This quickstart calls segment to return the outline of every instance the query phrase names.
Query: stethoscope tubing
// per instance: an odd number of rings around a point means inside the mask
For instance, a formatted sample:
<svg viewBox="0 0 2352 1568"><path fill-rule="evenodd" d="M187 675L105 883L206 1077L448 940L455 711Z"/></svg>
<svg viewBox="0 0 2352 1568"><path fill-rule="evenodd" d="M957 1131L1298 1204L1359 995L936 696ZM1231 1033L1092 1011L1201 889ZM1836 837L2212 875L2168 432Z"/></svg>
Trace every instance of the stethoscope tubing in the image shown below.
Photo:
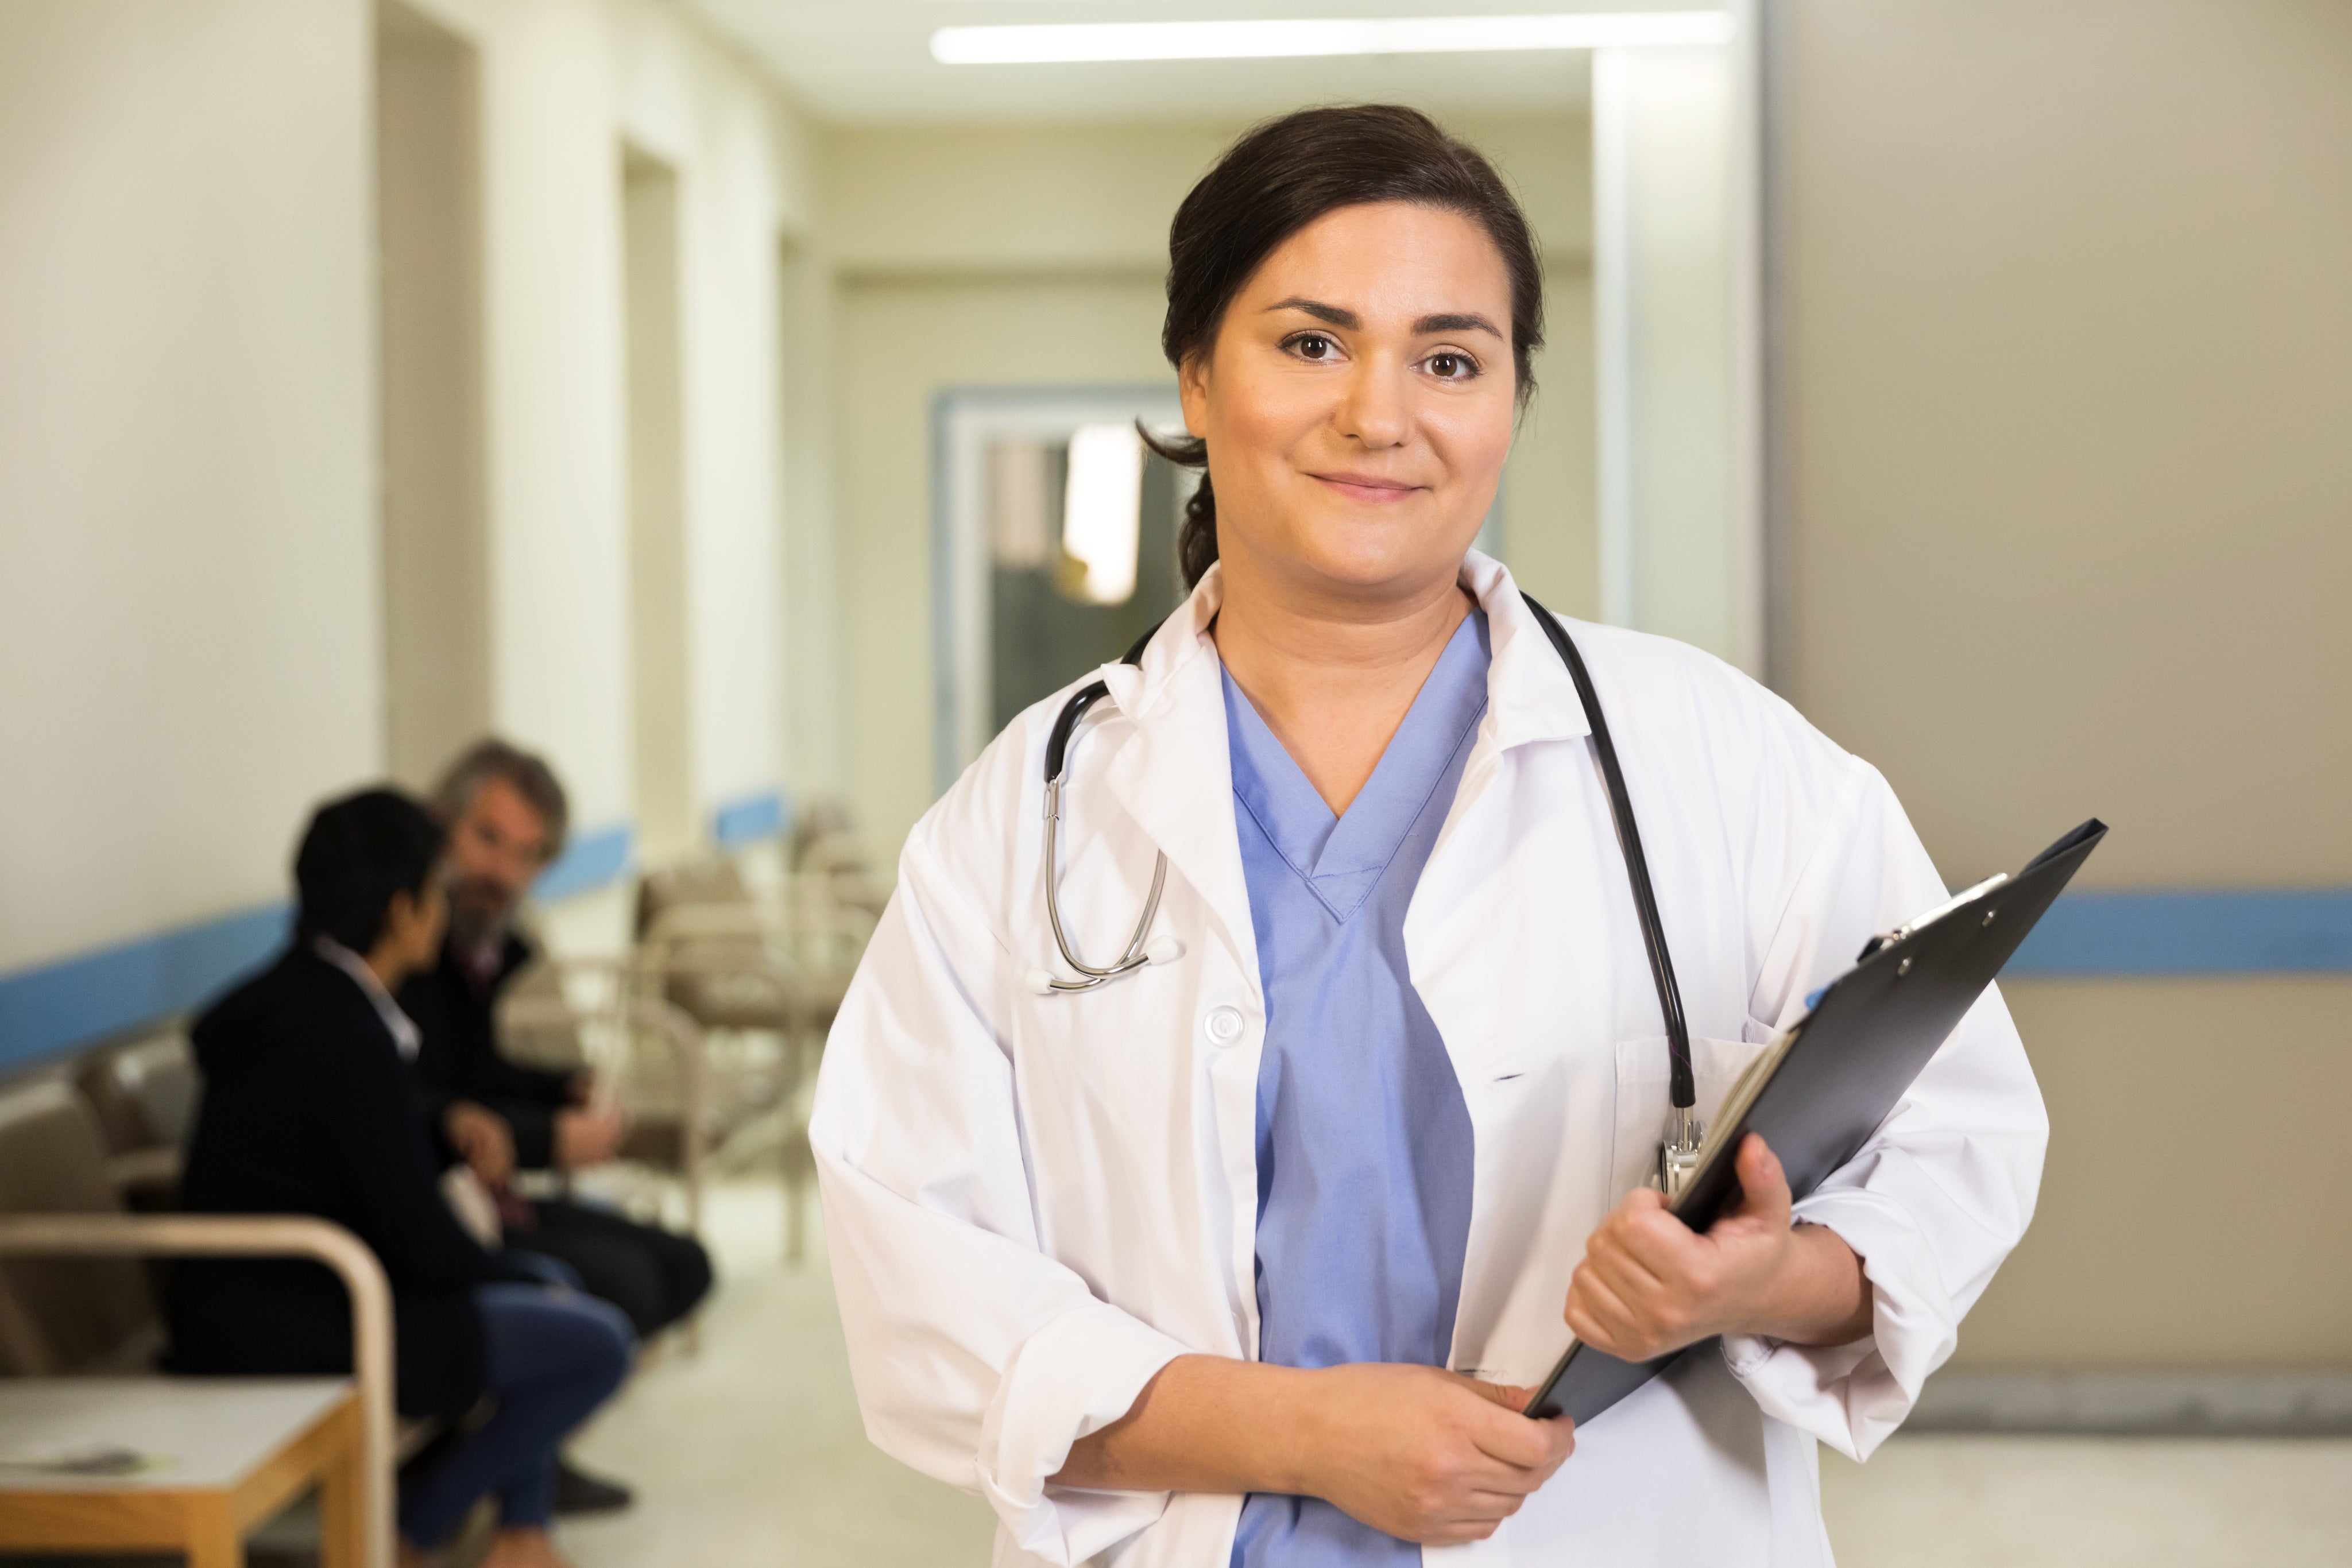
<svg viewBox="0 0 2352 1568"><path fill-rule="evenodd" d="M1045 794L1045 894L1050 925L1062 959L1083 977L1076 981L1048 979L1049 989L1059 991L1087 990L1151 961L1144 953L1147 938L1163 893L1168 863L1164 852L1157 853L1150 888L1142 913L1120 957L1106 968L1088 966L1076 954L1066 932L1058 904L1057 841L1062 781L1058 776L1048 779Z"/></svg>
<svg viewBox="0 0 2352 1568"><path fill-rule="evenodd" d="M1576 646L1558 621L1523 589L1520 593L1568 669L1587 715L1614 826L1627 870L1639 925L1666 1030L1670 1061L1670 1103L1675 1109L1690 1109L1696 1102L1687 1025L1649 868L1617 753L1596 688Z"/></svg>

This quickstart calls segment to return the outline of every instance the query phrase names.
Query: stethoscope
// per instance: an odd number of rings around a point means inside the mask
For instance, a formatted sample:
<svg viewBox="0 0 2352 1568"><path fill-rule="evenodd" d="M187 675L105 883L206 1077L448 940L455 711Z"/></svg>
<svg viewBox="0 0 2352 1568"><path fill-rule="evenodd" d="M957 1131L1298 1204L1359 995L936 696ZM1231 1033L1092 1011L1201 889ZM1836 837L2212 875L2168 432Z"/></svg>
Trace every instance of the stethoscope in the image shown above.
<svg viewBox="0 0 2352 1568"><path fill-rule="evenodd" d="M1589 672L1571 639L1550 613L1522 590L1521 596L1569 671L1587 717L1666 1031L1670 1068L1670 1121L1660 1148L1656 1180L1668 1197L1677 1197L1694 1171L1705 1129L1696 1112L1696 1092L1686 1022L1649 870L1613 741ZM1044 760L1044 873L1048 921L1062 958L1080 977L1062 980L1037 967L1024 977L1029 989L1040 995L1086 991L1155 962L1170 962L1181 956L1181 945L1174 936L1149 937L1164 889L1168 858L1160 852L1142 913L1120 956L1108 967L1093 967L1081 960L1070 941L1057 903L1057 835L1070 741L1087 711L1109 693L1099 679L1079 689L1062 707L1049 735ZM1137 666L1157 626L1125 653L1120 663Z"/></svg>

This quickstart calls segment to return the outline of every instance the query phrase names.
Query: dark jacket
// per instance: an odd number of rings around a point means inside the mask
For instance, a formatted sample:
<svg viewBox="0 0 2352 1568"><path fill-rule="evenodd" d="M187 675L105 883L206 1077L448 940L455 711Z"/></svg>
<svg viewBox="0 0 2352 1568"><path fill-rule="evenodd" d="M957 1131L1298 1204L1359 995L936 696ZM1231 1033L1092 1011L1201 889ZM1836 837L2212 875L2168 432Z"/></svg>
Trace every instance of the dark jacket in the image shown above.
<svg viewBox="0 0 2352 1568"><path fill-rule="evenodd" d="M210 1008L191 1033L205 1086L183 1184L183 1206L191 1212L316 1215L349 1228L373 1249L387 1274L394 1300L398 1406L404 1414L454 1416L472 1406L483 1389L483 1327L470 1293L477 1284L514 1277L457 1224L437 1186L441 1163L419 1092L381 1017L352 976L299 946ZM175 1270L171 1308L174 1370L208 1375L334 1375L352 1369L351 1312L341 1283L324 1265L305 1260L187 1260Z"/></svg>
<svg viewBox="0 0 2352 1568"><path fill-rule="evenodd" d="M541 1170L553 1166L555 1114L574 1103L574 1074L518 1065L501 1055L497 1044L496 1009L499 990L533 956L530 946L510 933L504 938L499 965L486 982L477 982L452 943L445 943L438 965L408 979L398 995L399 1004L421 1030L422 1044L415 1070L436 1116L455 1101L471 1101L497 1113L509 1124L519 1166Z"/></svg>

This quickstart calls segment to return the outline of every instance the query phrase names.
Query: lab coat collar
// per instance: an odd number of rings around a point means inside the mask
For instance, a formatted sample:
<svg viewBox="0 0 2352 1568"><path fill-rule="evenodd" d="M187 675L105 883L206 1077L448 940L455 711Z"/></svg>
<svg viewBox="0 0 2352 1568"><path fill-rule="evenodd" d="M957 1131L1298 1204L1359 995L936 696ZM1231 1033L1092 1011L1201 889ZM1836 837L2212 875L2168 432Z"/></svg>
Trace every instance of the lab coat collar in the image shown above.
<svg viewBox="0 0 2352 1568"><path fill-rule="evenodd" d="M1197 889L1231 937L1246 976L1257 976L1255 941L1235 824L1220 660L1208 631L1222 601L1222 568L1213 564L1190 596L1150 639L1137 665L1109 664L1098 671L1112 701L1134 729L1106 764L1105 778L1118 799L1180 873ZM1487 717L1480 748L1488 758L1528 742L1583 737L1591 729L1571 678L1503 565L1474 550L1465 556L1459 579L1487 613L1490 642ZM1472 772L1483 776L1486 768L1474 753Z"/></svg>
<svg viewBox="0 0 2352 1568"><path fill-rule="evenodd" d="M1490 733L1495 749L1502 752L1528 742L1578 738L1591 734L1589 720L1570 674L1504 565L1474 550L1466 555L1459 579L1487 613L1491 643L1488 691Z"/></svg>
<svg viewBox="0 0 2352 1568"><path fill-rule="evenodd" d="M1192 662L1204 656L1221 671L1209 629L1222 602L1222 566L1213 562L1185 601L1161 623L1146 646L1137 666L1116 663L1103 666L1099 674L1119 710L1139 720L1170 700ZM1213 676L1209 684L1222 708L1222 687Z"/></svg>
<svg viewBox="0 0 2352 1568"><path fill-rule="evenodd" d="M1222 598L1222 573L1213 564L1190 597L1155 632L1136 667L1116 663L1097 672L1118 708L1133 728L1105 765L1104 778L1114 794L1180 873L1200 894L1224 930L1255 991L1258 973L1254 934L1234 817L1220 661L1208 631Z"/></svg>
<svg viewBox="0 0 2352 1568"><path fill-rule="evenodd" d="M1487 612L1490 634L1489 708L1496 747L1506 750L1526 742L1581 737L1590 734L1590 724L1572 680L1506 566L1473 549L1466 553L1458 579ZM1164 622L1145 648L1139 665L1109 664L1099 672L1119 710L1139 720L1190 687L1184 674L1201 657L1221 669L1208 630L1222 601L1222 567L1213 563L1186 601ZM1222 703L1222 685L1211 678L1200 689Z"/></svg>

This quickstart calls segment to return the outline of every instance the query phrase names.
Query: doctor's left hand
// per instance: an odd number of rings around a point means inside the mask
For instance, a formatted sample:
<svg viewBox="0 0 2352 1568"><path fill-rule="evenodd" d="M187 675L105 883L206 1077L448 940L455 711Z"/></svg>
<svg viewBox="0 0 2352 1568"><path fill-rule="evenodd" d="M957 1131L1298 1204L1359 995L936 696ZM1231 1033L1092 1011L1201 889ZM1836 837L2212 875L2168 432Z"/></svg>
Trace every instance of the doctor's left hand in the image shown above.
<svg viewBox="0 0 2352 1568"><path fill-rule="evenodd" d="M1842 1344L1862 1337L1871 1325L1871 1290L1858 1256L1832 1230L1813 1225L1791 1226L1791 1196L1780 1164L1760 1136L1750 1133L1740 1145L1736 1167L1743 1193L1740 1204L1703 1234L1694 1232L1670 1212L1661 1193L1645 1187L1633 1192L1594 1231L1570 1286L1564 1317L1580 1341L1626 1361L1648 1360L1717 1334L1758 1334L1801 1344Z"/></svg>

